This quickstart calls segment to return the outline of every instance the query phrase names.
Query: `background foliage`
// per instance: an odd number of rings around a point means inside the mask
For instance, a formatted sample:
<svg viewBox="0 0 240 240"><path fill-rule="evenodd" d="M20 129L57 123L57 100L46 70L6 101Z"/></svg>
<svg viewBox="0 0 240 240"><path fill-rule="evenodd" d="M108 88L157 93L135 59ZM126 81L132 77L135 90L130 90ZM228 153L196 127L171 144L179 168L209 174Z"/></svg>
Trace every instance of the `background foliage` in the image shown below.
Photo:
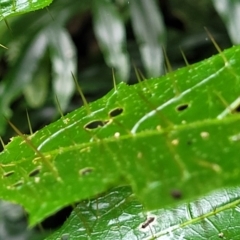
<svg viewBox="0 0 240 240"><path fill-rule="evenodd" d="M23 132L29 132L24 109L28 109L34 131L57 118L58 114L54 103L55 95L57 95L62 109L67 112L81 105L81 100L75 93L75 87L72 79L71 72L77 76L85 94L90 102L105 94L112 87L111 66L116 70L117 80L132 83L136 80L131 66L133 62L147 77L153 77L164 73L163 58L161 46L165 46L173 70L185 65L178 47L181 47L190 63L198 61L212 55L216 50L204 31L203 26L207 27L221 47L225 48L239 42L237 34L233 29L238 29L239 25L237 21L239 1L202 1L198 3L190 1L151 1L147 4L144 0L121 1L77 1L70 1L56 0L47 8L24 15L6 18L9 28L2 20L0 28L1 44L9 48L0 50L1 57L0 108L0 115L11 117L11 121ZM0 130L5 142L14 134L6 124L5 120L0 118ZM23 232L23 238L29 238L29 232ZM20 239L19 231L15 239ZM2 225L7 223L4 217ZM15 234L16 229L9 232ZM1 208L5 209L4 203Z"/></svg>

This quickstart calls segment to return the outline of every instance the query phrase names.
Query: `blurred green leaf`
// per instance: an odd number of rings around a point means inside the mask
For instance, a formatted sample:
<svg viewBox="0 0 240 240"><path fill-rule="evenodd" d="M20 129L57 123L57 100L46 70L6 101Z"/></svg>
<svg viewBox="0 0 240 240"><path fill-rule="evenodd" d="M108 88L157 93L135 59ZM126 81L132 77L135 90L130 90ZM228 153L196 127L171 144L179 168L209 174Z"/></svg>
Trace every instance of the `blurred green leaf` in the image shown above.
<svg viewBox="0 0 240 240"><path fill-rule="evenodd" d="M43 59L34 75L34 79L28 84L26 86L23 90L25 98L27 102L30 107L35 108L42 106L46 100L49 89L49 71L50 73L49 65L50 65L48 60L47 62L45 57Z"/></svg>
<svg viewBox="0 0 240 240"><path fill-rule="evenodd" d="M52 3L52 0L6 0L0 2L0 20L2 20L7 17L10 16L16 15L33 11L43 8L47 6L51 3Z"/></svg>
<svg viewBox="0 0 240 240"><path fill-rule="evenodd" d="M63 28L57 24L53 24L53 26L49 26L47 34L49 43L50 53L50 57L52 61L53 79L53 86L55 95L58 97L61 109L65 110L73 93L75 89L74 81L72 75L72 74L76 75L76 69L77 65L76 56L76 51L71 39L67 32Z"/></svg>
<svg viewBox="0 0 240 240"><path fill-rule="evenodd" d="M97 40L100 47L103 52L105 59L109 66L116 69L116 77L118 82L127 81L129 77L130 67L129 58L126 49L126 43L124 23L119 14L114 4L109 1L103 0L93 0L93 11L94 29Z"/></svg>
<svg viewBox="0 0 240 240"><path fill-rule="evenodd" d="M14 97L18 96L21 91L28 83L32 81L34 73L37 71L38 65L45 53L47 45L47 37L44 32L46 30L44 29L39 32L32 38L30 43L26 44L25 49L22 49L16 64L14 66L8 73L3 82L2 87L0 110L1 111L0 115L9 115L9 105L11 101Z"/></svg>
<svg viewBox="0 0 240 240"><path fill-rule="evenodd" d="M217 12L218 12L226 26L228 32L233 44L240 44L240 34L239 36L240 28L240 24L239 20L240 12L240 1L238 0L213 0L213 3Z"/></svg>
<svg viewBox="0 0 240 240"><path fill-rule="evenodd" d="M134 31L138 42L143 63L147 73L147 77L155 77L159 76L162 72L163 68L164 57L163 56L162 49L165 45L166 34L163 22L157 5L155 1L135 0L131 0L130 3L131 17Z"/></svg>
<svg viewBox="0 0 240 240"><path fill-rule="evenodd" d="M73 211L71 215L62 227L45 240L52 240L59 239L63 236L68 236L68 240L89 239L104 239L108 240L117 239L125 240L130 239L141 239L148 240L153 239L164 240L187 239L185 240L200 239L238 239L240 234L239 228L240 212L239 188L232 188L214 192L206 196L187 204L179 205L173 208L162 209L153 211L145 212L143 207L136 199L129 188L123 187L112 190L106 194L91 201L85 201L79 204Z"/></svg>
<svg viewBox="0 0 240 240"><path fill-rule="evenodd" d="M149 209L155 209L177 202L172 193L176 189L185 197L181 200L185 201L218 188L237 185L239 177L238 165L239 133L239 97L240 47L234 47L216 56L194 65L183 68L164 77L147 81L131 86L121 83L104 97L87 107L81 108L67 115L63 118L28 137L17 137L5 147L5 151L0 154L1 166L3 170L0 195L5 199L20 203L30 214L30 223L35 224L54 212L71 203L95 196L114 186L124 183L130 184L140 201Z"/></svg>
<svg viewBox="0 0 240 240"><path fill-rule="evenodd" d="M79 3L75 1L56 0L49 8L49 12L45 9L41 11L10 19L10 24L11 28L14 33L14 37L4 24L0 24L0 35L2 43L10 48L8 51L0 49L0 52L6 53L8 57L10 69L0 84L0 133L3 134L6 124L3 115L10 118L11 114L10 105L14 99L21 94L23 89L34 81L34 76L38 72L42 58L45 54L47 47L51 47L52 59L57 61L53 63L54 86L55 94L59 95L62 110L66 109L67 103L73 92L73 86L71 72L67 73L67 70L71 69L73 73L75 73L76 63L74 51L70 38L63 29L63 26L70 17L77 12L81 12L85 10L89 7L89 3L86 0ZM61 72L56 73L56 68L59 64L60 63L65 66L61 68ZM59 39L52 37L51 31L55 32ZM71 77L71 82L69 79L69 74Z"/></svg>

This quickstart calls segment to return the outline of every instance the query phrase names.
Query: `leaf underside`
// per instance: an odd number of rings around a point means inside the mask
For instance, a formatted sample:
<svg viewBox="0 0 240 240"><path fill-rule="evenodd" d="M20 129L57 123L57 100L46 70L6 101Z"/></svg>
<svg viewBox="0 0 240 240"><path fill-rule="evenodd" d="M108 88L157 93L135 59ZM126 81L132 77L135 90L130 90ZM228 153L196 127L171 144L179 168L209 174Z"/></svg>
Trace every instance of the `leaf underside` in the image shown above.
<svg viewBox="0 0 240 240"><path fill-rule="evenodd" d="M46 217L65 206L81 200L93 197L100 193L104 192L111 187L123 184L129 184L138 198L147 209L157 209L178 202L174 195L176 191L180 193L182 201L186 201L221 187L235 186L239 178L238 150L240 145L239 112L240 101L239 97L240 47L234 47L218 55L194 65L186 67L160 78L153 79L131 86L121 83L104 97L86 107L78 109L30 136L20 136L13 139L5 148L0 157L2 175L0 187L0 198L19 203L30 213L30 224L34 225Z"/></svg>

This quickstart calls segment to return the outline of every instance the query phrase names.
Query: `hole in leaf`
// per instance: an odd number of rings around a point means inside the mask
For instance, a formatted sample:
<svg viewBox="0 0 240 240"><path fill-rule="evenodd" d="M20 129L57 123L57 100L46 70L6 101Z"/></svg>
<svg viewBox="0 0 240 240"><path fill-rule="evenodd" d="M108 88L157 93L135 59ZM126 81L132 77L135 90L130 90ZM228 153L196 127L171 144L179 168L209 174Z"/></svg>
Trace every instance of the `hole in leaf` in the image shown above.
<svg viewBox="0 0 240 240"><path fill-rule="evenodd" d="M99 127L101 127L107 124L109 121L106 121L97 120L90 122L83 127L87 130L91 130L95 129Z"/></svg>
<svg viewBox="0 0 240 240"><path fill-rule="evenodd" d="M109 116L111 117L115 117L119 115L123 112L123 108L117 108L115 109L114 109L109 112Z"/></svg>
<svg viewBox="0 0 240 240"><path fill-rule="evenodd" d="M83 176L89 175L94 169L90 167L86 167L86 168L81 169L79 172L80 175Z"/></svg>
<svg viewBox="0 0 240 240"><path fill-rule="evenodd" d="M17 188L15 187L19 187L23 185L23 181L21 180L12 185L12 187Z"/></svg>
<svg viewBox="0 0 240 240"><path fill-rule="evenodd" d="M188 108L189 106L189 104L187 103L183 104L182 104L178 106L177 106L176 110L178 111L182 111Z"/></svg>
<svg viewBox="0 0 240 240"><path fill-rule="evenodd" d="M39 174L40 173L41 167L39 167L35 169L30 172L28 176L31 177L33 177Z"/></svg>
<svg viewBox="0 0 240 240"><path fill-rule="evenodd" d="M154 222L155 218L156 217L151 216L150 217L149 216L145 222L141 224L141 228L143 229L147 228L150 224Z"/></svg>
<svg viewBox="0 0 240 240"><path fill-rule="evenodd" d="M240 113L240 103L235 109L234 107L234 112L236 113Z"/></svg>
<svg viewBox="0 0 240 240"><path fill-rule="evenodd" d="M182 192L179 190L175 189L171 191L171 196L175 199L181 199L182 197Z"/></svg>
<svg viewBox="0 0 240 240"><path fill-rule="evenodd" d="M5 173L4 172L3 177L8 177L14 174L14 171L10 171Z"/></svg>
<svg viewBox="0 0 240 240"><path fill-rule="evenodd" d="M73 207L71 206L67 206L62 209L54 214L50 216L41 222L41 228L43 228L45 230L51 230L60 228L66 220L70 215L73 210ZM62 234L62 236L64 235L66 234ZM58 238L59 240L62 238ZM40 230L41 232L41 229L37 229ZM67 239L70 239L70 235L69 238Z"/></svg>

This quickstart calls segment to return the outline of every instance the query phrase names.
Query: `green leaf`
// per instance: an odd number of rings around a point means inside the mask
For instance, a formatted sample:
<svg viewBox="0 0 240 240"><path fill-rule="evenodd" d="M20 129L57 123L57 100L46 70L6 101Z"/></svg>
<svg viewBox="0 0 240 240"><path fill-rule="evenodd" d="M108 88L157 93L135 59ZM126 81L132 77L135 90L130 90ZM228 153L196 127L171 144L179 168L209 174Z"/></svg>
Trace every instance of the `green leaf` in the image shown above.
<svg viewBox="0 0 240 240"><path fill-rule="evenodd" d="M153 239L164 240L187 239L185 240L198 239L238 239L239 235L240 203L239 196L240 198L239 188L231 188L226 190L216 191L204 197L189 203L178 205L177 207L145 212L143 207L136 199L129 188L123 187L113 190L106 194L91 201L84 201L77 206L62 227L45 240L54 240L68 235L68 240L87 239L104 239L108 240L117 239L125 240L130 239L141 239L148 240Z"/></svg>
<svg viewBox="0 0 240 240"><path fill-rule="evenodd" d="M117 69L116 76L118 82L125 81L125 83L128 79L130 71L130 67L129 58L125 48L126 48L126 42L124 24L123 19L121 19L120 15L114 5L110 1L102 0L93 0L93 9L94 31L100 47L103 52L106 61L109 66Z"/></svg>
<svg viewBox="0 0 240 240"><path fill-rule="evenodd" d="M130 3L131 17L134 31L138 41L142 58L143 63L145 67L148 77L155 77L159 76L162 72L164 59L162 51L162 47L165 45L165 41L166 35L162 18L160 12L158 11L158 7L155 1L135 0L131 0Z"/></svg>
<svg viewBox="0 0 240 240"><path fill-rule="evenodd" d="M101 99L75 111L28 137L23 136L15 138L5 147L5 151L0 154L2 173L0 189L0 196L4 199L20 203L30 214L30 223L35 224L62 207L84 199L93 197L105 191L111 187L121 184L130 184L137 197L147 209L155 209L174 204L176 200L173 193L177 190L183 196L182 201L186 201L218 188L237 185L239 177L239 165L238 156L240 139L238 125L240 118L239 112L240 70L240 47L234 47L218 55L194 65L186 67L160 78L148 80L132 86L122 83Z"/></svg>
<svg viewBox="0 0 240 240"><path fill-rule="evenodd" d="M49 81L49 63L48 59L44 58L34 75L34 80L29 83L23 90L25 98L27 102L30 107L35 108L39 107L43 105L46 99L48 91L49 85L48 87Z"/></svg>
<svg viewBox="0 0 240 240"><path fill-rule="evenodd" d="M25 49L21 51L22 53L18 58L17 62L11 70L6 76L3 82L2 86L3 90L2 89L0 108L4 115L9 115L9 111L8 107L10 103L14 97L18 96L21 91L28 83L32 81L34 73L37 71L38 65L45 53L47 45L47 37L45 34L44 29L35 35L31 42L25 45Z"/></svg>
<svg viewBox="0 0 240 240"><path fill-rule="evenodd" d="M77 61L76 58L76 51L71 39L67 32L62 27L57 24L53 24L53 26L49 27L47 34L49 43L50 53L50 57L52 61L53 75L53 86L55 95L58 97L61 109L65 110L73 93L75 89L74 81L71 74L76 74Z"/></svg>
<svg viewBox="0 0 240 240"><path fill-rule="evenodd" d="M37 10L45 7L52 3L52 0L4 0L6 1L1 1L0 6L0 20L2 20L8 16L11 16L20 14L28 12Z"/></svg>
<svg viewBox="0 0 240 240"><path fill-rule="evenodd" d="M40 231L36 231L36 229L29 229L27 225L26 216L26 214L22 208L18 205L9 203L10 202L1 201L0 204L0 239L29 240L41 240L45 238L45 237L49 235L49 232L45 231L44 233L40 233Z"/></svg>

